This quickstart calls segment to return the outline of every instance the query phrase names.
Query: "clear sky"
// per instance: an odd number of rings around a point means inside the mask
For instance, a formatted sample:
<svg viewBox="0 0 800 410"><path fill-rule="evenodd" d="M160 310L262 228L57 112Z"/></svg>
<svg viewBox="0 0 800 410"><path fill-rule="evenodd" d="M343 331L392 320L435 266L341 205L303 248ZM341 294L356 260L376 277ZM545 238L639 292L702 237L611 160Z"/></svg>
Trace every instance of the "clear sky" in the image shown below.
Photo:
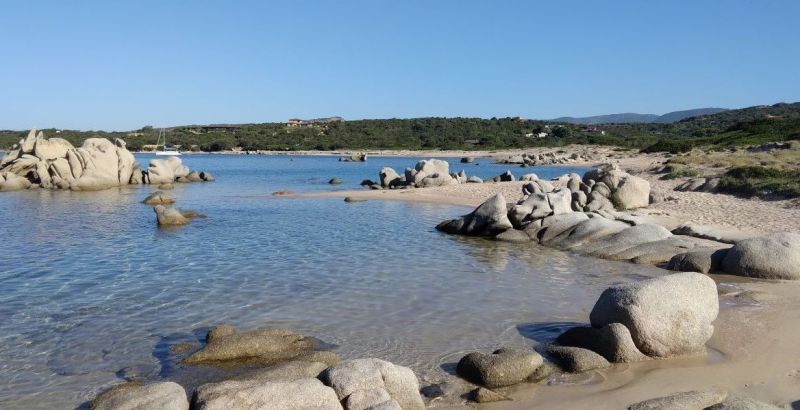
<svg viewBox="0 0 800 410"><path fill-rule="evenodd" d="M552 118L565 115L580 116L622 112L656 113L707 106L731 108L800 100L800 0L666 1L568 1L367 0L269 1L6 1L0 3L0 130L39 127L118 130L198 123L267 122L338 115L347 119L440 116Z"/></svg>

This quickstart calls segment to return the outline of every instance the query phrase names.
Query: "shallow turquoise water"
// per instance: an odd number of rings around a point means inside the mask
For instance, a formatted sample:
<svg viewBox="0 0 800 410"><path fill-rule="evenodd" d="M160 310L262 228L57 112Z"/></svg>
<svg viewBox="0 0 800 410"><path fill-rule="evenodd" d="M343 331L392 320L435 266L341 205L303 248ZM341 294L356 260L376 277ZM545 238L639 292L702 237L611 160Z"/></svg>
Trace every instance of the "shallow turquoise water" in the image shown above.
<svg viewBox="0 0 800 410"><path fill-rule="evenodd" d="M314 191L357 188L363 178L377 179L377 170L386 165L400 170L417 162L414 158L374 157L365 163L341 163L331 157L288 157L201 155L182 157L191 169L211 171L218 179L213 183L178 184L172 192L179 208L195 209L209 217L177 230L157 229L152 208L139 203L154 187L128 187L98 192L25 191L0 194L3 247L0 259L0 408L72 408L92 397L95 392L120 380L117 371L130 366L148 369L152 378L171 378L176 372L162 358L169 345L181 341L197 341L207 327L224 322L243 328L283 325L333 344L344 357L376 356L413 367L423 379L434 380L465 350L530 343L532 338L545 338L563 322L586 321L593 302L608 284L657 273L657 268L590 259L530 245L509 244L443 235L433 229L437 222L469 211L461 207L381 201L347 204L339 199L286 199L270 195L277 190ZM490 178L509 168L485 163L464 166L468 173ZM513 173L534 172L545 178L582 170L562 167L512 169ZM336 175L346 183L331 187L326 181Z"/></svg>

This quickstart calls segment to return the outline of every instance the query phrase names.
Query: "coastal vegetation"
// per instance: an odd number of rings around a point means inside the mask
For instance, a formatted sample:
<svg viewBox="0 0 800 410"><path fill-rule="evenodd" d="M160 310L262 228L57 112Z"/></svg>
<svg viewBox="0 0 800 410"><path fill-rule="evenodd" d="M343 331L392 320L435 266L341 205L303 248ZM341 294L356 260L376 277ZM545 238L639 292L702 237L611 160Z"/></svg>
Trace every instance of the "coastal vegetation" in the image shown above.
<svg viewBox="0 0 800 410"><path fill-rule="evenodd" d="M574 144L595 144L640 149L646 152L662 152L679 153L702 147L716 150L742 146L800 139L800 103L774 105L752 107L689 118L673 123L626 123L583 125L552 121L532 120L515 117L483 119L479 118L443 118L379 119L321 122L298 126L292 123L272 123L200 126L194 125L173 127L166 130L167 140L185 150L206 151L212 152L239 149L244 151L269 150L287 151L295 150L390 149L426 150L489 150L534 147L553 147ZM158 130L149 125L138 130L123 132L87 131L44 129L45 134L64 138L76 146L89 137L123 138L132 150L152 149L157 140ZM8 148L25 136L26 131L0 131L0 148Z"/></svg>

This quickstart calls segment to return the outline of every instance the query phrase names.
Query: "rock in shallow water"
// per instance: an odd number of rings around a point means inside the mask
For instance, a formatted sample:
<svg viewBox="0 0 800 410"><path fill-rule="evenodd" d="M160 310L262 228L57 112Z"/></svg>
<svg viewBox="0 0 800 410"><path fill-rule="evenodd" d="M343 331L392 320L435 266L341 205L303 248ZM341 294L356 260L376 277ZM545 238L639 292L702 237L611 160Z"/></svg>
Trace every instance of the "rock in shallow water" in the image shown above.
<svg viewBox="0 0 800 410"><path fill-rule="evenodd" d="M156 191L145 198L142 202L149 205L167 205L175 203L175 199L168 194L164 192L160 191Z"/></svg>
<svg viewBox="0 0 800 410"><path fill-rule="evenodd" d="M558 346L550 346L545 353L554 358L563 370L573 373L578 373L585 372L590 370L608 368L611 364L604 357L590 350L578 347Z"/></svg>
<svg viewBox="0 0 800 410"><path fill-rule="evenodd" d="M565 346L579 347L591 350L599 354L609 361L615 363L622 363L642 361L650 359L637 349L633 341L629 330L623 325L619 323L612 323L601 328L585 327L578 327L572 328L564 332L556 339L556 343Z"/></svg>
<svg viewBox="0 0 800 410"><path fill-rule="evenodd" d="M490 354L475 352L468 354L459 361L456 371L462 377L471 382L491 388L509 386L522 382L530 376L537 368L543 364L543 358L537 352L526 351L515 349L500 349Z"/></svg>
<svg viewBox="0 0 800 410"><path fill-rule="evenodd" d="M188 220L181 212L174 208L170 207L166 207L162 205L156 205L153 209L156 214L157 218L157 222L159 226L175 226L186 225L188 222Z"/></svg>
<svg viewBox="0 0 800 410"><path fill-rule="evenodd" d="M507 230L513 227L507 216L507 210L506 201L502 194L498 193L490 198L469 214L456 219L445 221L437 225L436 229L447 233L454 234L472 235L481 236L494 236Z"/></svg>
<svg viewBox="0 0 800 410"><path fill-rule="evenodd" d="M269 364L293 358L303 353L313 350L317 345L315 341L286 329L260 329L242 332L237 332L227 325L222 330L212 329L207 339L208 343L203 349L187 357L184 362L188 364L211 364L230 365L254 363Z"/></svg>
<svg viewBox="0 0 800 410"><path fill-rule="evenodd" d="M470 398L474 401L478 403L485 403L503 401L509 401L509 398L501 394L489 389L482 387L480 387L470 392Z"/></svg>

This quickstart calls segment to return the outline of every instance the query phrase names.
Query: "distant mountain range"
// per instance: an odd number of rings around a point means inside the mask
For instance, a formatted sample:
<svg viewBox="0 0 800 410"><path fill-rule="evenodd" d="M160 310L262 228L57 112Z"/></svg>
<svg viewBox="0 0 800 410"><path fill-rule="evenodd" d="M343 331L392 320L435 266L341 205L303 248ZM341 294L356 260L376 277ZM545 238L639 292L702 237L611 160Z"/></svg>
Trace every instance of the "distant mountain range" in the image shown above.
<svg viewBox="0 0 800 410"><path fill-rule="evenodd" d="M622 123L663 123L665 124L677 122L687 118L720 113L729 110L722 108L701 108L671 112L663 115L630 113L624 113L584 117L562 117L554 119L552 121L586 125L599 124Z"/></svg>

